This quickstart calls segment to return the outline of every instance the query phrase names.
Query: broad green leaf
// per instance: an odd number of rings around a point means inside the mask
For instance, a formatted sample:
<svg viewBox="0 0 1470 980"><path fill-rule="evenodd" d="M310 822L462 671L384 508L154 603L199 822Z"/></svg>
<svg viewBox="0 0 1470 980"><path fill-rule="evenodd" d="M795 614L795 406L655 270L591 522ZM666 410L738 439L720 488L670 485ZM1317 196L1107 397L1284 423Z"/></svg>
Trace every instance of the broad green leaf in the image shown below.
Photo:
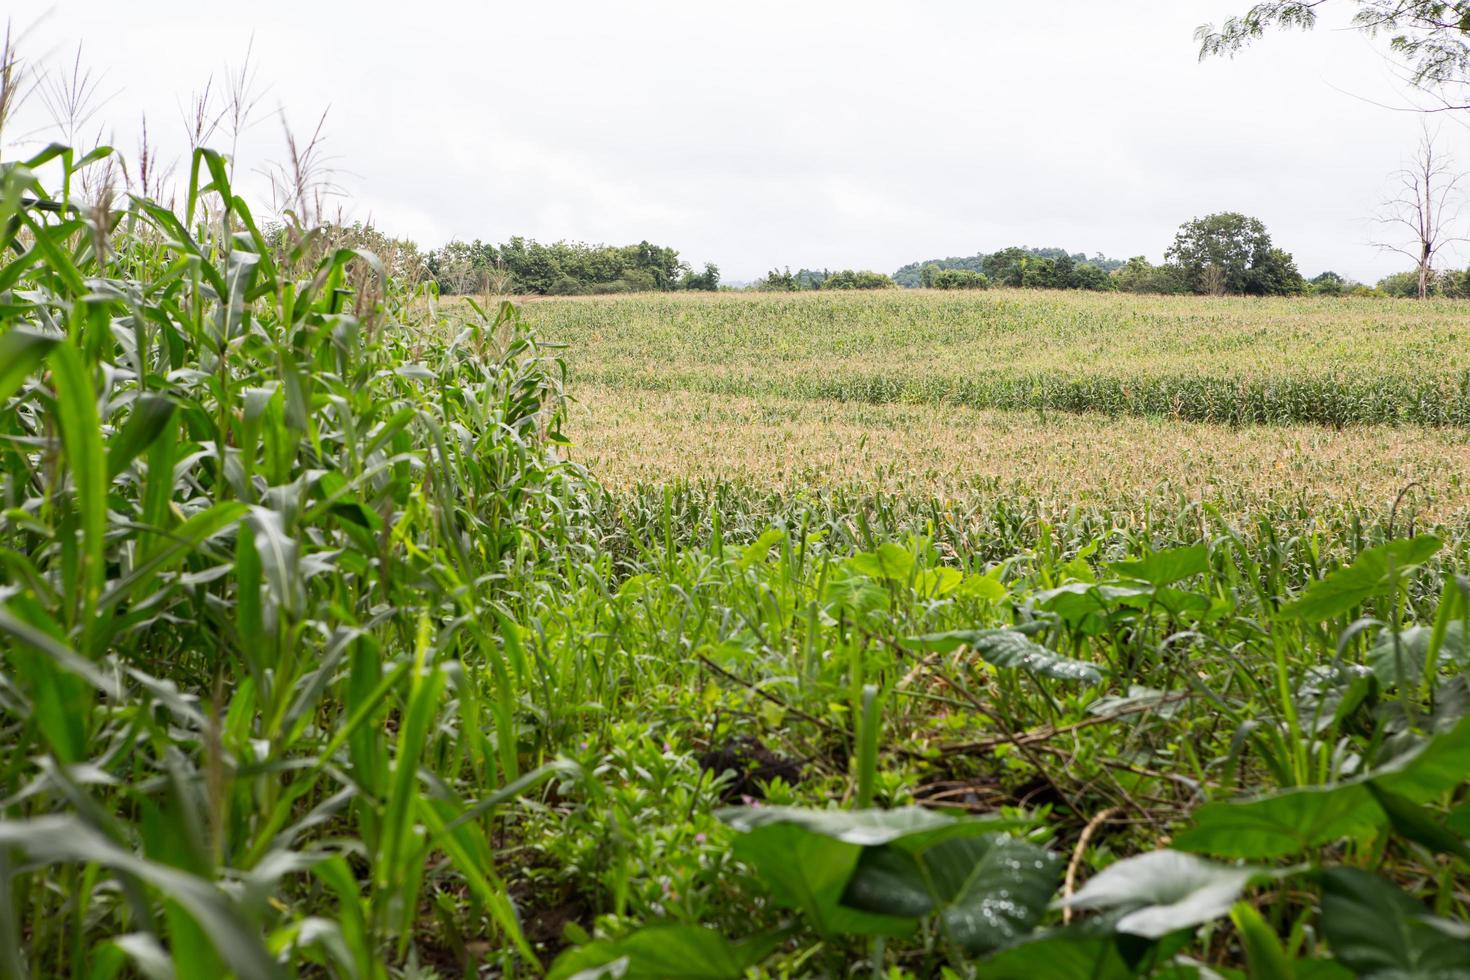
<svg viewBox="0 0 1470 980"><path fill-rule="evenodd" d="M1206 544L1190 546L1154 552L1136 560L1113 563L1110 567L1120 577L1149 583L1156 586L1165 586L1206 572L1209 568L1209 553Z"/></svg>
<svg viewBox="0 0 1470 980"><path fill-rule="evenodd" d="M805 832L860 846L876 846L913 835L934 833L981 833L997 829L996 822L960 819L920 807L907 807L888 810L872 809L848 811L775 806L725 808L716 815L736 831L748 832L774 825L789 825L799 827Z"/></svg>
<svg viewBox="0 0 1470 980"><path fill-rule="evenodd" d="M1192 825L1176 835L1173 845L1181 850L1248 859L1284 857L1339 839L1365 836L1395 817L1406 824L1415 818L1403 807L1426 803L1465 783L1470 773L1470 715L1449 731L1433 736L1416 748L1362 777L1330 786L1303 787L1252 799L1210 802L1193 813ZM1382 804L1384 800L1399 808L1395 812ZM1440 846L1447 846L1442 836L1435 836ZM1431 833L1418 822L1419 832Z"/></svg>
<svg viewBox="0 0 1470 980"><path fill-rule="evenodd" d="M919 595L932 598L944 595L956 590L962 584L963 574L959 570L948 567L922 569L915 578L914 589Z"/></svg>
<svg viewBox="0 0 1470 980"><path fill-rule="evenodd" d="M1322 930L1338 961L1359 977L1401 980L1440 980L1470 976L1470 943L1461 930L1434 918L1424 906L1386 881L1367 872L1349 868L1331 868L1320 873L1323 892L1321 907Z"/></svg>
<svg viewBox="0 0 1470 980"><path fill-rule="evenodd" d="M1186 614L1200 614L1208 611L1212 603L1206 595L1165 586L1157 586L1146 592L1120 598L1119 604L1137 609L1144 610L1154 607L1177 617L1182 617Z"/></svg>
<svg viewBox="0 0 1470 980"><path fill-rule="evenodd" d="M1415 803L1428 802L1470 781L1470 716L1465 716L1451 729L1434 735L1417 748L1380 767L1370 775L1379 788Z"/></svg>
<svg viewBox="0 0 1470 980"><path fill-rule="evenodd" d="M1401 684L1417 685L1423 677L1433 630L1423 626L1415 626L1400 631L1396 643L1393 631L1386 629L1380 632L1368 655L1368 663L1381 685L1389 687ZM1457 621L1447 624L1444 630L1441 644L1436 656L1436 667L1467 663L1467 653L1463 632L1463 623Z"/></svg>
<svg viewBox="0 0 1470 980"><path fill-rule="evenodd" d="M831 577L825 585L823 597L824 601L860 614L887 609L890 602L889 592L883 587L864 575L840 572Z"/></svg>
<svg viewBox="0 0 1470 980"><path fill-rule="evenodd" d="M1470 837L1470 800L1467 800L1450 813L1446 821L1446 828L1462 837Z"/></svg>
<svg viewBox="0 0 1470 980"><path fill-rule="evenodd" d="M880 846L864 848L840 899L845 906L879 914L910 918L920 918L931 914L939 903L928 882L924 880L925 870L921 855L916 855L902 848Z"/></svg>
<svg viewBox="0 0 1470 980"><path fill-rule="evenodd" d="M1249 885L1280 875L1270 869L1218 864L1175 850L1159 850L1120 860L1093 877L1065 905L1075 909L1118 910L1124 912L1115 925L1119 932L1156 939L1180 929L1188 929L1227 915Z"/></svg>
<svg viewBox="0 0 1470 980"><path fill-rule="evenodd" d="M764 936L738 943L729 941L717 931L701 927L680 925L655 925L645 927L621 939L595 941L564 953L553 963L546 980L598 980L604 978L623 980L664 980L670 976L693 980L737 980L769 954L779 940L779 936Z"/></svg>
<svg viewBox="0 0 1470 980"><path fill-rule="evenodd" d="M1036 675L1089 684L1100 683L1104 675L1102 669L1090 663L1062 656L1031 640L1020 631L1009 629L989 629L985 630L956 630L910 638L905 642L916 649L948 653L963 646L969 646L988 663L1000 669L1017 669Z"/></svg>
<svg viewBox="0 0 1470 980"><path fill-rule="evenodd" d="M1261 859L1289 856L1332 841L1368 834L1383 822L1383 814L1365 787L1355 782L1327 787L1303 787L1253 799L1209 802L1193 812L1191 825L1176 835L1172 846L1183 851L1206 853L1222 857Z"/></svg>
<svg viewBox="0 0 1470 980"><path fill-rule="evenodd" d="M875 579L882 579L906 582L913 571L915 563L912 553L902 546L892 542L884 542L873 552L862 552L849 559L848 564L851 569Z"/></svg>
<svg viewBox="0 0 1470 980"><path fill-rule="evenodd" d="M746 572L756 564L765 560L771 548L785 540L786 534L782 529L773 527L766 530L753 542L742 550L736 563L737 568Z"/></svg>
<svg viewBox="0 0 1470 980"><path fill-rule="evenodd" d="M1377 786L1371 779L1365 785L1387 817L1394 830L1402 836L1437 853L1451 854L1470 862L1470 848L1452 832L1441 824L1422 806Z"/></svg>
<svg viewBox="0 0 1470 980"><path fill-rule="evenodd" d="M1325 665L1308 668L1294 698L1298 716L1304 726L1317 734L1341 723L1363 705L1373 690L1374 681L1371 669L1357 665L1342 664L1337 666Z"/></svg>
<svg viewBox="0 0 1470 980"><path fill-rule="evenodd" d="M758 825L737 837L732 848L735 857L753 867L761 881L779 904L801 911L815 930L824 935L905 935L913 931L916 924L910 919L868 914L842 906L841 897L863 851L863 845L816 833L797 823L773 822Z"/></svg>
<svg viewBox="0 0 1470 980"><path fill-rule="evenodd" d="M998 952L982 962L978 975L989 980L1108 980L1133 980L1138 974L1120 952L1118 943L1113 936L1095 934L1090 931L1070 929L1057 931Z"/></svg>
<svg viewBox="0 0 1470 980"><path fill-rule="evenodd" d="M1403 573L1426 561L1439 550L1441 543L1438 538L1426 535L1408 539L1399 539L1361 552L1351 565L1336 570L1310 585L1303 595L1283 608L1283 615L1313 622L1327 620L1348 612L1368 598L1386 591L1390 584L1391 576Z"/></svg>
<svg viewBox="0 0 1470 980"><path fill-rule="evenodd" d="M1034 601L1040 608L1055 613L1070 624L1079 624L1091 616L1106 615L1115 611L1124 601L1135 597L1152 595L1153 590L1150 586L1127 584L1113 585L1075 582L1035 594Z"/></svg>
<svg viewBox="0 0 1470 980"><path fill-rule="evenodd" d="M967 597L992 602L997 602L1005 598L1007 590L1004 584L998 579L989 574L982 575L971 574L964 577L955 594Z"/></svg>
<svg viewBox="0 0 1470 980"><path fill-rule="evenodd" d="M949 939L970 950L987 950L1009 945L1037 926L1057 885L1060 859L1042 848L1006 834L989 833L981 836L945 838L925 848L912 848L906 840L865 850L843 897L844 904L866 911L889 915L917 917L938 912Z"/></svg>
<svg viewBox="0 0 1470 980"><path fill-rule="evenodd" d="M802 910L820 932L901 935L911 932L916 925L910 912L877 912L848 904L844 897L861 861L870 862L869 884L876 883L902 863L944 843L1026 825L1025 821L952 817L917 807L888 810L843 811L767 806L725 809L717 815L741 834L734 843L735 856L755 867L763 881L782 904ZM874 858L873 851L894 851ZM913 909L912 895L902 899ZM900 899L896 898L886 908L895 908Z"/></svg>

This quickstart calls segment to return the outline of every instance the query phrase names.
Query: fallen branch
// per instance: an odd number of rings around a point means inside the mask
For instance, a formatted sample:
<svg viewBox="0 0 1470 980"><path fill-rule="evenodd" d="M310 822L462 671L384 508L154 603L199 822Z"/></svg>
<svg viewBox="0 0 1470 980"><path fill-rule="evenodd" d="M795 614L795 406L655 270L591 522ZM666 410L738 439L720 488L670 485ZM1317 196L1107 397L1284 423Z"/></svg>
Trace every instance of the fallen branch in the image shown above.
<svg viewBox="0 0 1470 980"><path fill-rule="evenodd" d="M1075 846L1065 874L1063 896L1064 902L1063 920L1064 924L1070 923L1073 916L1073 909L1065 902L1069 902L1074 892L1077 872L1087 847L1098 828L1104 823L1122 813L1122 809L1118 807L1109 807L1096 814L1085 826Z"/></svg>

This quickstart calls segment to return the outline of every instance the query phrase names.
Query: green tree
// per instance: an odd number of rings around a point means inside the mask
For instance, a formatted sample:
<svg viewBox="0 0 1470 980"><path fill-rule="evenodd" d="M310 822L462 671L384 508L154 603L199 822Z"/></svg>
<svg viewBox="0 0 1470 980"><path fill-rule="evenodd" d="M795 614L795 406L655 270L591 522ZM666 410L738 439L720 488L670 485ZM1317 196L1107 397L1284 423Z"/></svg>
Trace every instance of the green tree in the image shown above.
<svg viewBox="0 0 1470 980"><path fill-rule="evenodd" d="M983 270L991 282L997 285L1015 287L1020 287L1025 283L1027 265L1033 258L1028 250L1020 247L1009 247L986 256L983 262Z"/></svg>
<svg viewBox="0 0 1470 980"><path fill-rule="evenodd" d="M1134 256L1111 274L1113 287L1123 292L1140 293L1177 294L1187 292L1182 271L1176 266L1168 264L1157 266L1150 264L1144 256Z"/></svg>
<svg viewBox="0 0 1470 980"><path fill-rule="evenodd" d="M825 290L834 289L846 290L861 289L875 289L896 288L896 283L887 275L871 271L840 270L829 274L822 280L820 288Z"/></svg>
<svg viewBox="0 0 1470 980"><path fill-rule="evenodd" d="M1462 299L1470 298L1470 268L1463 270L1447 272L1440 277L1441 288L1444 295L1451 298Z"/></svg>
<svg viewBox="0 0 1470 980"><path fill-rule="evenodd" d="M934 269L927 284L933 288L945 290L970 289L987 289L990 282L984 274L970 270L962 269Z"/></svg>
<svg viewBox="0 0 1470 980"><path fill-rule="evenodd" d="M1182 225L1165 257L1178 267L1188 290L1200 294L1223 294L1278 295L1301 291L1301 278L1289 254L1274 248L1264 225L1260 220L1235 212L1224 212L1195 219Z"/></svg>
<svg viewBox="0 0 1470 980"><path fill-rule="evenodd" d="M1391 274L1378 281L1377 287L1382 293L1395 298L1411 298L1419 296L1419 277L1417 271L1410 271Z"/></svg>
<svg viewBox="0 0 1470 980"><path fill-rule="evenodd" d="M1357 7L1352 23L1361 31L1372 36L1387 36L1390 49L1405 62L1412 83L1424 88L1470 84L1470 0L1346 0ZM1203 25L1196 32L1201 59L1216 55L1232 55L1273 27L1309 29L1316 25L1317 10L1329 0L1270 0L1253 4L1244 15L1228 17L1221 26Z"/></svg>
<svg viewBox="0 0 1470 980"><path fill-rule="evenodd" d="M1348 286L1348 282L1341 275L1329 270L1320 274L1309 281L1310 291L1316 295L1340 296Z"/></svg>
<svg viewBox="0 0 1470 980"><path fill-rule="evenodd" d="M1076 264L1074 260L1069 254L1064 253L1051 260L1053 265L1047 282L1038 284L1045 288L1065 289L1076 288L1076 277L1075 272Z"/></svg>
<svg viewBox="0 0 1470 980"><path fill-rule="evenodd" d="M719 289L720 273L717 265L710 263L705 263L703 273L686 273L682 279L683 288L687 290L706 291L715 291Z"/></svg>
<svg viewBox="0 0 1470 980"><path fill-rule="evenodd" d="M1073 288L1096 291L1106 291L1114 289L1113 280L1107 271L1091 262L1083 262L1076 265L1073 271Z"/></svg>
<svg viewBox="0 0 1470 980"><path fill-rule="evenodd" d="M773 269L755 285L757 289L763 291L787 292L796 291L800 288L794 275L788 267L783 270Z"/></svg>
<svg viewBox="0 0 1470 980"><path fill-rule="evenodd" d="M1274 247L1268 249L1258 262L1249 269L1246 293L1254 295L1297 295L1305 292L1305 280L1299 272L1292 256L1283 250Z"/></svg>

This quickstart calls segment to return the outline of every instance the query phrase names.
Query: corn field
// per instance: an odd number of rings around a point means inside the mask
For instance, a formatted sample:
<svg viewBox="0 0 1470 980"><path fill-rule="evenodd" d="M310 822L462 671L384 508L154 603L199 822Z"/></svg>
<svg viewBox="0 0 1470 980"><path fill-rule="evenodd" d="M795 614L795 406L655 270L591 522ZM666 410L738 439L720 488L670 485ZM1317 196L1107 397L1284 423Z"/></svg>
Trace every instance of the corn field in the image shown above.
<svg viewBox="0 0 1470 980"><path fill-rule="evenodd" d="M576 446L566 398L644 389L733 394L799 417L807 399L1027 409L984 418L1033 439L1051 410L1085 411L1098 440L1110 414L1203 422L1441 426L1445 433L1404 435L1427 468L1452 451L1466 411L1462 305L1276 304L1028 295L658 299L492 306L441 303L297 222L269 240L216 152L195 152L181 203L84 201L72 185L111 154L56 147L0 168L0 966L0 977L707 977L841 975L901 977L1461 977L1469 974L1470 540L1458 507L1320 497L1151 492L1120 471L1090 500L1001 482L952 498L901 457L883 480L725 479L666 468L607 480ZM1360 433L1319 485L1341 480L1356 452L1393 452L1396 429Z"/></svg>
<svg viewBox="0 0 1470 980"><path fill-rule="evenodd" d="M570 362L579 380L620 387L882 403L916 403L991 409L1139 415L1227 425L1307 423L1332 427L1381 423L1464 427L1470 419L1470 301L1406 304L1370 299L1276 299L1168 297L999 290L963 294L902 290L866 295L723 294L713 297L639 296L594 302L584 300L540 301L531 306L547 337L571 345Z"/></svg>

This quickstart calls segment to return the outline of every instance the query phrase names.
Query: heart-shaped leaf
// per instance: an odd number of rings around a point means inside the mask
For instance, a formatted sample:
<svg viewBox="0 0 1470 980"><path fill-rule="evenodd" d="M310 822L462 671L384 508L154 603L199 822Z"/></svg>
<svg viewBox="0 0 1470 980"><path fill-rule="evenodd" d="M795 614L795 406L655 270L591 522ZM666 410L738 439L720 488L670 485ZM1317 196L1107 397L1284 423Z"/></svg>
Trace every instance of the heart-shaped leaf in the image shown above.
<svg viewBox="0 0 1470 980"><path fill-rule="evenodd" d="M1325 787L1305 787L1248 800L1211 802L1200 807L1192 814L1192 825L1175 836L1173 846L1184 851L1206 853L1222 857L1254 859L1285 857L1329 842L1369 833L1383 822L1383 814L1365 787L1357 783Z"/></svg>
<svg viewBox="0 0 1470 980"><path fill-rule="evenodd" d="M722 810L718 816L741 833L734 845L735 856L753 866L778 903L801 910L822 934L905 935L916 929L917 919L955 903L961 895L976 908L986 899L983 884L952 882L939 894L919 880L924 871L917 866L931 850L945 855L945 874L969 874L986 855L981 849L947 849L963 840L1028 825L1026 821L953 817L916 807L887 810L812 810L789 807L753 807ZM1010 872L998 851L992 870L997 879ZM1051 888L1039 900L1042 908Z"/></svg>
<svg viewBox="0 0 1470 980"><path fill-rule="evenodd" d="M779 937L765 936L735 944L714 930L700 927L668 924L648 926L620 939L595 941L568 951L559 956L547 975L548 980L600 980L605 977L623 980L659 980L675 976L701 980L736 980L766 957L775 946Z"/></svg>
<svg viewBox="0 0 1470 980"><path fill-rule="evenodd" d="M1133 980L1138 974L1121 953L1116 937L1072 929L1056 931L1028 942L1004 949L983 962L979 975L990 980L1075 980L1082 977L1091 980Z"/></svg>
<svg viewBox="0 0 1470 980"><path fill-rule="evenodd" d="M1397 636L1390 630L1382 630L1368 654L1368 663L1380 683L1386 687L1402 684L1418 684L1422 678L1428 659L1429 647L1433 633L1431 627L1415 626L1400 631ZM1468 661L1462 622L1452 622L1445 627L1440 647L1436 653L1436 667L1453 664L1462 664Z"/></svg>
<svg viewBox="0 0 1470 980"><path fill-rule="evenodd" d="M937 912L948 938L970 950L987 950L1009 945L1036 928L1056 887L1060 860L1045 849L1005 834L992 833L981 836L951 837L931 843L907 838L865 851L842 899L845 905L881 914L918 917Z"/></svg>
<svg viewBox="0 0 1470 980"><path fill-rule="evenodd" d="M1435 799L1465 782L1470 771L1470 715L1448 730L1426 740L1421 745L1362 777L1331 786L1303 787L1252 799L1211 802L1194 811L1192 825L1175 836L1175 848L1227 857L1258 859L1289 856L1334 840L1365 835L1393 820L1402 834L1406 826L1423 835L1431 833L1417 817L1406 809ZM1436 833L1430 846L1453 852L1444 836Z"/></svg>
<svg viewBox="0 0 1470 980"><path fill-rule="evenodd" d="M1423 978L1427 980L1470 976L1470 940L1466 939L1463 926L1432 917L1426 908L1388 882L1370 873L1351 868L1334 868L1321 872L1323 895L1321 906L1322 930L1338 961L1362 978Z"/></svg>
<svg viewBox="0 0 1470 980"><path fill-rule="evenodd" d="M1426 561L1439 550L1441 543L1438 538L1426 535L1408 539L1398 539L1361 552L1351 565L1336 570L1310 585L1303 595L1283 608L1283 615L1311 622L1319 622L1333 618L1349 611L1371 596L1382 593L1389 587L1392 576L1400 574Z"/></svg>
<svg viewBox="0 0 1470 980"><path fill-rule="evenodd" d="M946 652L968 645L988 663L1000 669L1016 669L1035 675L1088 684L1100 683L1104 676L1102 669L1090 663L1063 656L1033 641L1016 629L990 629L986 630L960 630L930 634L909 639L907 643L917 649Z"/></svg>
<svg viewBox="0 0 1470 980"><path fill-rule="evenodd" d="M849 559L847 564L853 570L875 579L907 581L914 569L915 559L909 550L893 542L886 542L873 552L862 552Z"/></svg>
<svg viewBox="0 0 1470 980"><path fill-rule="evenodd" d="M1110 567L1120 577L1146 582L1156 586L1168 585L1206 572L1209 567L1209 556L1207 547L1203 544L1153 552L1137 560L1113 563Z"/></svg>
<svg viewBox="0 0 1470 980"><path fill-rule="evenodd" d="M1115 925L1119 932L1156 939L1180 929L1188 929L1227 915L1248 885L1281 875L1270 869L1218 864L1175 850L1160 850L1117 861L1089 880L1065 905L1081 909L1114 909L1124 912Z"/></svg>

